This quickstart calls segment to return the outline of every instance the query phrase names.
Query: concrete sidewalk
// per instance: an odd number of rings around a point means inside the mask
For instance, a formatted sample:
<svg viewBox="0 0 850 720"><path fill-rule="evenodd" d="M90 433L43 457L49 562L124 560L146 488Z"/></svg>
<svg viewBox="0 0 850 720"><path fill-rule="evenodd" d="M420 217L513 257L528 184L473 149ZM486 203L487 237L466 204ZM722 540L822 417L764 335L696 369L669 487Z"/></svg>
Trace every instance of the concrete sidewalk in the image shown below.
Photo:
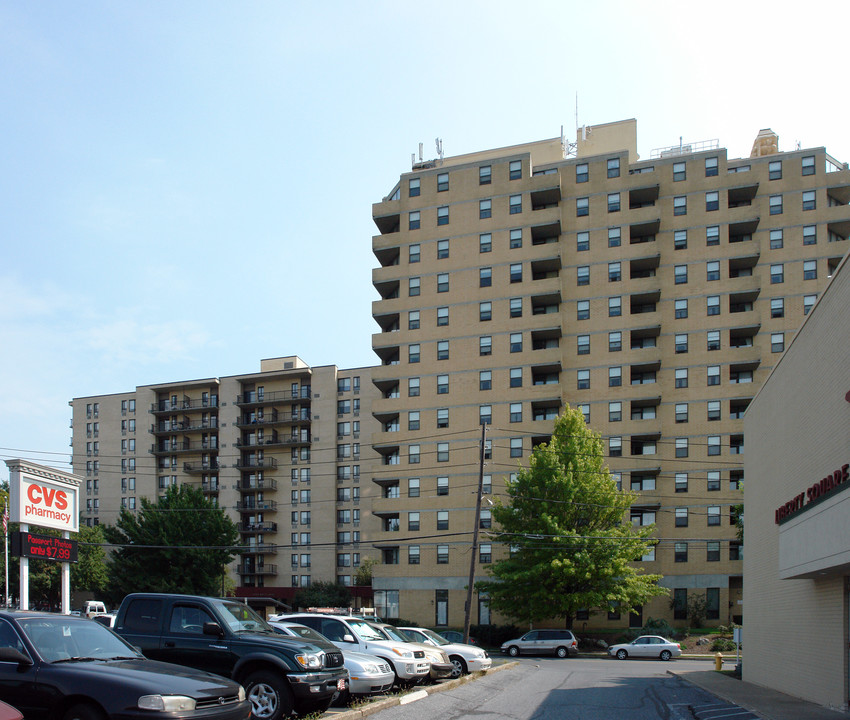
<svg viewBox="0 0 850 720"><path fill-rule="evenodd" d="M850 714L828 708L722 674L713 670L705 671L682 672L668 671L669 673L695 685L726 701L746 709L768 720L843 720L850 718Z"/></svg>

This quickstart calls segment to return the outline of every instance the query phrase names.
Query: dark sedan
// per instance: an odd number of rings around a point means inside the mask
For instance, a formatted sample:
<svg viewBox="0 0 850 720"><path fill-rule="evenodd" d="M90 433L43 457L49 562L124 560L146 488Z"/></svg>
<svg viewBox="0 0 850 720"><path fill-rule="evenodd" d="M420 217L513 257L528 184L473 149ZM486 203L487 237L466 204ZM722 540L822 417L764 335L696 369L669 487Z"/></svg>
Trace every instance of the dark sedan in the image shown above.
<svg viewBox="0 0 850 720"><path fill-rule="evenodd" d="M250 717L251 707L241 686L228 679L180 666L149 660L109 629L87 618L22 611L0 612L0 699L18 708L28 720L126 720L168 718L172 720L245 720Z"/></svg>

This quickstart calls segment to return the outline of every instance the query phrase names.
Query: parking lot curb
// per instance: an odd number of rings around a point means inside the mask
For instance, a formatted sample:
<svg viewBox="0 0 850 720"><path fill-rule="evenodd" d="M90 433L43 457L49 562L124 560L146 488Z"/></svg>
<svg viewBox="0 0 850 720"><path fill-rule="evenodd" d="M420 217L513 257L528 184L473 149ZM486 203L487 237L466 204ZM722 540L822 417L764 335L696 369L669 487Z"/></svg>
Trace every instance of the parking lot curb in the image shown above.
<svg viewBox="0 0 850 720"><path fill-rule="evenodd" d="M367 717L382 710L424 698L431 694L451 689L492 674L517 667L519 663L515 660L493 666L489 669L476 672L430 686L418 688L412 693L406 693L401 695L370 701L361 706L338 713L334 712L326 714L326 717L332 717L336 720L354 720ZM412 695L418 696L408 700Z"/></svg>

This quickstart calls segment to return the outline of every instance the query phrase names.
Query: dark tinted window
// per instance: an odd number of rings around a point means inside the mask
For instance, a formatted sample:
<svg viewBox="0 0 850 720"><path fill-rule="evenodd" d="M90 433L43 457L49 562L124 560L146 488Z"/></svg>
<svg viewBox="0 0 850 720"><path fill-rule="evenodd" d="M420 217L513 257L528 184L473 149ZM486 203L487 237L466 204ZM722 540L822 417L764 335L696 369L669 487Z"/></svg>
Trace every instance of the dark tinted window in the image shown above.
<svg viewBox="0 0 850 720"><path fill-rule="evenodd" d="M163 600L154 598L140 598L130 601L124 617L123 628L124 632L130 633L153 634L158 633L161 627L162 610Z"/></svg>
<svg viewBox="0 0 850 720"><path fill-rule="evenodd" d="M342 642L345 634L351 634L343 623L337 620L326 618L322 620L322 626L320 632L326 637L333 642Z"/></svg>

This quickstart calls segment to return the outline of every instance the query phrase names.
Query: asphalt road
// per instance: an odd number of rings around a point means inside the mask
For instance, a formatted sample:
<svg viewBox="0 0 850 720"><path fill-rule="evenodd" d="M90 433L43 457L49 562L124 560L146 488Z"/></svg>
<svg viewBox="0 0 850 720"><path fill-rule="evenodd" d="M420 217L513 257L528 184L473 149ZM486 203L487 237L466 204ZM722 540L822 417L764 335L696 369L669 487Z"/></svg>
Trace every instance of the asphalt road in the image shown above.
<svg viewBox="0 0 850 720"><path fill-rule="evenodd" d="M383 710L372 716L378 720L420 720L424 718L444 720L471 718L478 720L547 720L556 718L572 720L694 720L688 708L717 701L712 695L666 672L674 665L678 673L711 669L711 661L680 661L638 660L521 658L518 667L497 672L460 686L431 694L417 701Z"/></svg>

